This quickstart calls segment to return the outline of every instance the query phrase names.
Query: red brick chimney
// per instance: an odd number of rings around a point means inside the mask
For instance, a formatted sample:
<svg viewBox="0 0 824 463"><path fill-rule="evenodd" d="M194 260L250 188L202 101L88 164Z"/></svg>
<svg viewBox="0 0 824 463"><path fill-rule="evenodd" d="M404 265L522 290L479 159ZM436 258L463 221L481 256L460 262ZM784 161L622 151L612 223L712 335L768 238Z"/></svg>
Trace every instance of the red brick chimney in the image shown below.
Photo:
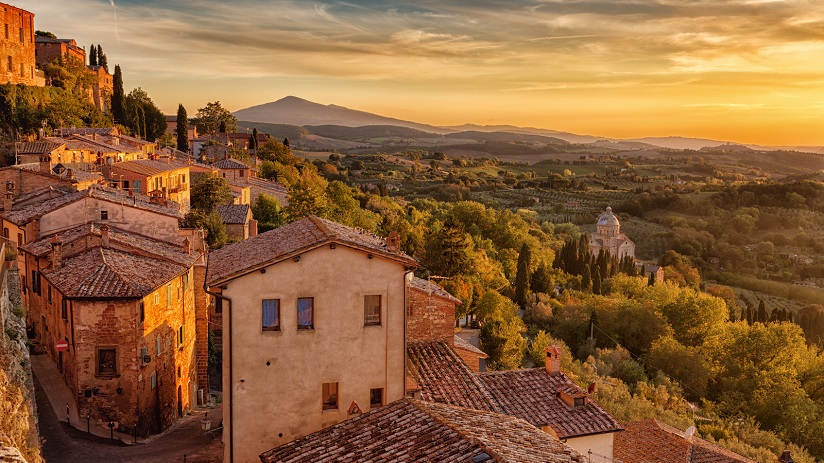
<svg viewBox="0 0 824 463"><path fill-rule="evenodd" d="M183 244L184 252L188 254L192 253L191 252L191 243L188 237L184 239Z"/></svg>
<svg viewBox="0 0 824 463"><path fill-rule="evenodd" d="M50 174L52 173L51 166L51 158L50 154L44 154L39 157L39 170L41 173Z"/></svg>
<svg viewBox="0 0 824 463"><path fill-rule="evenodd" d="M386 239L386 245L387 249L391 252L398 252L400 249L400 236L397 231L393 231L389 233Z"/></svg>
<svg viewBox="0 0 824 463"><path fill-rule="evenodd" d="M50 241L52 248L52 268L55 269L62 267L62 250L63 242L61 238L56 234Z"/></svg>
<svg viewBox="0 0 824 463"><path fill-rule="evenodd" d="M553 375L557 375L561 374L561 348L558 346L550 346L546 348L546 358L545 367L546 371Z"/></svg>
<svg viewBox="0 0 824 463"><path fill-rule="evenodd" d="M100 227L101 236L102 244L105 247L109 247L109 226L106 224L101 224Z"/></svg>
<svg viewBox="0 0 824 463"><path fill-rule="evenodd" d="M6 190L3 204L5 212L11 211L13 206L14 192L15 185L14 181L6 181Z"/></svg>
<svg viewBox="0 0 824 463"><path fill-rule="evenodd" d="M791 452L788 450L784 450L782 454L779 458L779 463L794 463L794 459L791 456Z"/></svg>

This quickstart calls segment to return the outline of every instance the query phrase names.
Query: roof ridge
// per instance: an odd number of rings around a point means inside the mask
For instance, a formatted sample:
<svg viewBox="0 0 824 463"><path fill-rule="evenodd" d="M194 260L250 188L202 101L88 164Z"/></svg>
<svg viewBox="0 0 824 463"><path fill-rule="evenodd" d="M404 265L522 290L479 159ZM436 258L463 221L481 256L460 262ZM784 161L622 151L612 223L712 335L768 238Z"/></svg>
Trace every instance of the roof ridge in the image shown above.
<svg viewBox="0 0 824 463"><path fill-rule="evenodd" d="M130 284L129 279L123 276L107 259L105 250L116 253L122 253L122 251L107 247L99 246L100 251L103 262L107 269L116 275L118 279L122 281L123 285L129 288L129 290L135 293L139 293L139 290ZM133 255L133 257L144 257L137 255Z"/></svg>
<svg viewBox="0 0 824 463"><path fill-rule="evenodd" d="M321 218L311 213L307 218L309 220L325 235L329 238L335 238L338 236L332 233L328 226L324 223L323 223Z"/></svg>

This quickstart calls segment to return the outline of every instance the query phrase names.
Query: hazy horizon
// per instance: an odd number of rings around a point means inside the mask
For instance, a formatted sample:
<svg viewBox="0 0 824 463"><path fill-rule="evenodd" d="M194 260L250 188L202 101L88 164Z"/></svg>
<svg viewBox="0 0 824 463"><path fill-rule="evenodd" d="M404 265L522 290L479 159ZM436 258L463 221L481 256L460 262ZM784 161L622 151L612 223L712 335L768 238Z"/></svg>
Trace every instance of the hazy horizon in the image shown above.
<svg viewBox="0 0 824 463"><path fill-rule="evenodd" d="M765 0L644 0L611 2L554 0L409 2L263 1L159 0L16 0L9 3L35 13L35 29L50 31L61 38L74 38L82 47L101 43L110 65L121 64L126 91L142 86L163 111L171 115L182 102L191 116L208 102L218 100L232 112L292 95L324 105L333 104L384 116L438 126L471 124L533 127L614 138L678 136L770 145L824 145L824 64L824 26L824 5L800 0L777 1Z"/></svg>

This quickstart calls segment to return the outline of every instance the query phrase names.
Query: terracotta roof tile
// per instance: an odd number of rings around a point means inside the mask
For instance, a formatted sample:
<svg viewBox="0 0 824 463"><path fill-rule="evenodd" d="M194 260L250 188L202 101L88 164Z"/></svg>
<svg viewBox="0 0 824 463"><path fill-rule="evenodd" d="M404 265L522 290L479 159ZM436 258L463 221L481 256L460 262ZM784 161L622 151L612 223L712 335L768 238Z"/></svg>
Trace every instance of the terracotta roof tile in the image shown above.
<svg viewBox="0 0 824 463"><path fill-rule="evenodd" d="M466 364L445 342L436 341L434 342L424 342L408 343L407 350L411 375L421 390L421 397L425 400L480 410L496 412L504 412L496 403L479 379Z"/></svg>
<svg viewBox="0 0 824 463"><path fill-rule="evenodd" d="M216 208L217 213L220 215L224 224L245 224L249 216L250 206L247 204L230 204L226 205L218 205Z"/></svg>
<svg viewBox="0 0 824 463"><path fill-rule="evenodd" d="M63 146L63 143L52 141L40 141L36 142L16 142L16 149L18 154L49 154Z"/></svg>
<svg viewBox="0 0 824 463"><path fill-rule="evenodd" d="M399 261L410 266L417 266L417 261L402 252L393 252L388 250L384 239L367 231L350 227L314 216L308 217L217 250L210 254L206 279L207 285L214 285L244 274L278 261L292 254L315 248L327 242L333 242L374 253L379 256Z"/></svg>
<svg viewBox="0 0 824 463"><path fill-rule="evenodd" d="M614 456L626 463L754 463L754 461L737 454L693 435L688 437L680 430L654 419L649 419L624 424L624 432L617 434L614 441Z"/></svg>
<svg viewBox="0 0 824 463"><path fill-rule="evenodd" d="M183 216L176 206L168 206L151 202L147 196L138 194L130 195L125 191L99 186L93 186L90 188L48 200L41 203L33 204L2 213L2 217L15 224L22 225L39 218L46 214L79 200L88 197L149 211L181 219Z"/></svg>
<svg viewBox="0 0 824 463"><path fill-rule="evenodd" d="M555 395L561 389L574 396L581 395L585 393L565 375L552 375L543 368L480 373L479 378L504 413L523 419L536 426L550 426L560 438L564 438L617 431L622 429L619 423L593 400L588 399L585 406L574 408L569 406Z"/></svg>
<svg viewBox="0 0 824 463"><path fill-rule="evenodd" d="M141 298L151 293L157 288L185 272L187 267L171 263L167 260L138 255L104 247L96 247L77 255L65 259L61 267L54 269L47 269L42 272L43 276L63 294L72 298L110 299L115 298Z"/></svg>
<svg viewBox="0 0 824 463"><path fill-rule="evenodd" d="M108 234L111 247L131 252L138 255L150 256L167 260L188 267L194 265L200 258L200 253L186 253L181 245L167 242L117 228L110 225ZM58 236L63 243L63 256L70 256L71 243L91 237L101 237L100 223L86 223L60 232L53 235L43 237L37 241L21 246L23 251L38 257L45 256L52 252L51 239Z"/></svg>
<svg viewBox="0 0 824 463"><path fill-rule="evenodd" d="M458 304L462 304L462 301L461 301L435 283L428 280L415 277L413 277L409 284L410 287L417 290L425 292L427 294L437 296Z"/></svg>
<svg viewBox="0 0 824 463"><path fill-rule="evenodd" d="M141 159L137 160L127 161L116 163L111 165L112 168L119 169L143 175L156 175L161 173L189 167L189 164L183 161L176 160L160 160Z"/></svg>
<svg viewBox="0 0 824 463"><path fill-rule="evenodd" d="M236 159L230 158L227 158L220 160L213 163L211 166L220 169L250 169L251 167L243 162Z"/></svg>
<svg viewBox="0 0 824 463"><path fill-rule="evenodd" d="M429 462L466 463L476 457L489 456L489 462L512 463L538 463L585 462L584 458L565 444L520 420L496 414L406 399L402 399L263 453L260 460L266 463L316 463L345 461L349 463Z"/></svg>
<svg viewBox="0 0 824 463"><path fill-rule="evenodd" d="M454 335L454 345L455 349L460 349L468 351L479 355L483 358L488 358L489 356L483 351L458 335Z"/></svg>

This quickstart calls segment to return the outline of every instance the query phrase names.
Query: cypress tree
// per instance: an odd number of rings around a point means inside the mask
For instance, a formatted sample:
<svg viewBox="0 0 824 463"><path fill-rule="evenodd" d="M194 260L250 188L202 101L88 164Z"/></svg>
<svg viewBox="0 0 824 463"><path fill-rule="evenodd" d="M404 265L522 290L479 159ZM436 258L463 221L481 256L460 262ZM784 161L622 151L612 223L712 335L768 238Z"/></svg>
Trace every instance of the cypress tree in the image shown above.
<svg viewBox="0 0 824 463"><path fill-rule="evenodd" d="M111 106L111 113L115 123L125 123L124 110L124 105L125 95L123 85L122 73L119 65L116 65L113 80L113 86Z"/></svg>
<svg viewBox="0 0 824 463"><path fill-rule="evenodd" d="M655 278L655 274L652 272L651 271L649 277L648 282L648 286L654 286L656 281Z"/></svg>
<svg viewBox="0 0 824 463"><path fill-rule="evenodd" d="M766 323L768 320L768 316L767 314L765 305L763 300L760 300L756 315L756 321L763 323Z"/></svg>
<svg viewBox="0 0 824 463"><path fill-rule="evenodd" d="M515 301L522 309L525 308L527 295L529 288L531 253L529 246L525 243L523 243L518 257L516 278L515 285Z"/></svg>
<svg viewBox="0 0 824 463"><path fill-rule="evenodd" d="M582 284L581 282L582 289L588 289L590 288L592 284L591 271L589 265L587 264L584 268L584 269L582 273Z"/></svg>
<svg viewBox="0 0 824 463"><path fill-rule="evenodd" d="M92 66L96 66L98 63L98 59L97 50L94 44L92 44L90 48L89 57L89 65Z"/></svg>
<svg viewBox="0 0 824 463"><path fill-rule="evenodd" d="M598 266L596 265L593 272L592 283L592 292L597 295L599 295L602 293L601 286L602 283L601 274Z"/></svg>
<svg viewBox="0 0 824 463"><path fill-rule="evenodd" d="M283 143L283 145L290 148L290 143L287 136L286 138L285 136Z"/></svg>
<svg viewBox="0 0 824 463"><path fill-rule="evenodd" d="M99 66L103 67L106 71L107 73L109 70L106 55L103 53L101 45L97 44L97 62Z"/></svg>
<svg viewBox="0 0 824 463"><path fill-rule="evenodd" d="M183 105L179 104L176 123L177 141L177 150L187 153L189 149L188 134L188 121L187 112Z"/></svg>
<svg viewBox="0 0 824 463"><path fill-rule="evenodd" d="M219 132L222 133L226 133L227 127L226 122L223 120L221 120L219 126Z"/></svg>
<svg viewBox="0 0 824 463"><path fill-rule="evenodd" d="M249 143L248 147L250 151L253 150L257 150L258 146L258 131L256 127L254 127L252 132Z"/></svg>

